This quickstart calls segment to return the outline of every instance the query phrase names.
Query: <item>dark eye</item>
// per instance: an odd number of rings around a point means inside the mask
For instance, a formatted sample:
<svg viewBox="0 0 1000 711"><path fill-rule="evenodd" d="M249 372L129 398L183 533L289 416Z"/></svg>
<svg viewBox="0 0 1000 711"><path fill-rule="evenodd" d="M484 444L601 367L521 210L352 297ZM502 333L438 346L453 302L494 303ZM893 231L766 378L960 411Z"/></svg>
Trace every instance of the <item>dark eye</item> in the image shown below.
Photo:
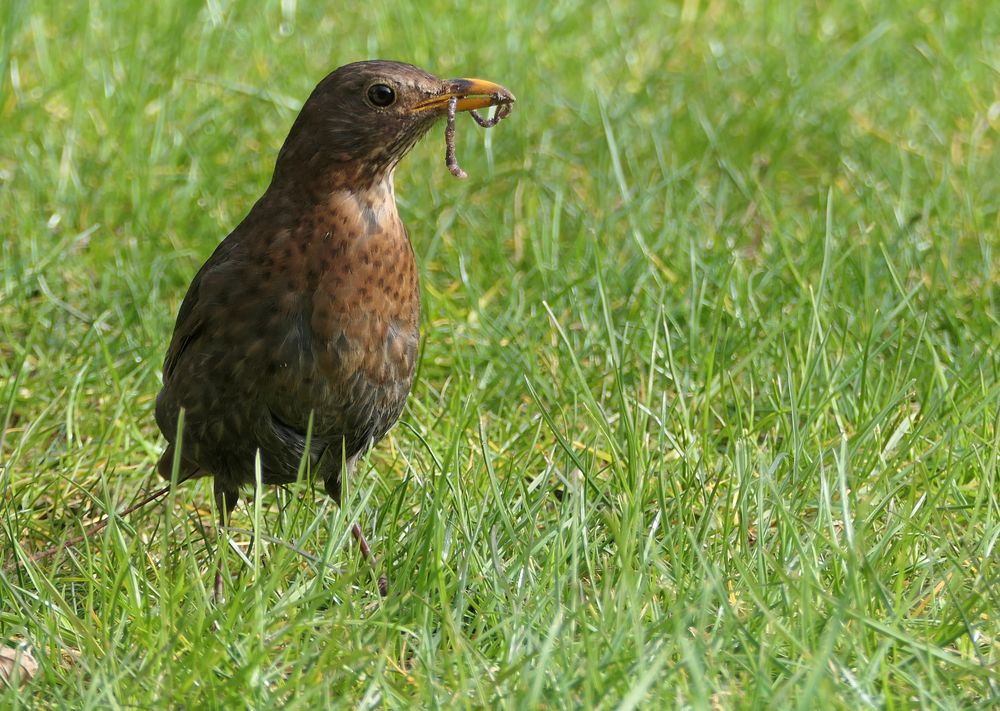
<svg viewBox="0 0 1000 711"><path fill-rule="evenodd" d="M375 106L380 108L384 108L389 106L395 102L396 96L394 90L389 86L385 84L374 84L367 89L367 96L370 102Z"/></svg>

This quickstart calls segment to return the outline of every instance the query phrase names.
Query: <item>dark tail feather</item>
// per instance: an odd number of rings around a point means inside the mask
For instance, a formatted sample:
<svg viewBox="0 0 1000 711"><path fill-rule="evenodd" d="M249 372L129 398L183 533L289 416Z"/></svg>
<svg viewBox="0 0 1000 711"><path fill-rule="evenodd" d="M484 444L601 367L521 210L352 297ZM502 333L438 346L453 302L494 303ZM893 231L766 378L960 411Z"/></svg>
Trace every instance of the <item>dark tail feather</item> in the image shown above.
<svg viewBox="0 0 1000 711"><path fill-rule="evenodd" d="M175 448L173 443L169 443L159 460L157 466L157 470L162 478L169 481L172 473ZM178 480L183 481L195 477L205 475L196 463L191 460L182 457L179 465Z"/></svg>

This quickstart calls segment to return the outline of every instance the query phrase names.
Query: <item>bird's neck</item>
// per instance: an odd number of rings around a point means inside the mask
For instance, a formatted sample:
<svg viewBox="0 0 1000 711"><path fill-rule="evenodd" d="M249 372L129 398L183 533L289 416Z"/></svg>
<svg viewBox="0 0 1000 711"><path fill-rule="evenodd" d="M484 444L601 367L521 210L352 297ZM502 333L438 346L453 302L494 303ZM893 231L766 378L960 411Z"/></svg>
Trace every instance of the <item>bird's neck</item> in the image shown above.
<svg viewBox="0 0 1000 711"><path fill-rule="evenodd" d="M292 191L317 199L344 189L359 193L377 190L386 183L391 189L394 170L398 160L382 160L383 151L376 155L366 154L360 157L349 151L333 151L327 146L316 147L302 141L293 140L295 133L294 128L278 156L269 190L275 191Z"/></svg>
<svg viewBox="0 0 1000 711"><path fill-rule="evenodd" d="M281 227L297 232L306 223L314 229L331 232L334 237L348 241L401 226L395 202L393 175L391 171L376 181L345 181L342 177L322 181L318 175L311 181L274 180L252 212L281 216Z"/></svg>
<svg viewBox="0 0 1000 711"><path fill-rule="evenodd" d="M333 190L323 202L317 206L317 215L326 218L331 226L345 237L352 235L360 237L395 231L401 224L396 205L391 172L384 181L365 187L355 187Z"/></svg>

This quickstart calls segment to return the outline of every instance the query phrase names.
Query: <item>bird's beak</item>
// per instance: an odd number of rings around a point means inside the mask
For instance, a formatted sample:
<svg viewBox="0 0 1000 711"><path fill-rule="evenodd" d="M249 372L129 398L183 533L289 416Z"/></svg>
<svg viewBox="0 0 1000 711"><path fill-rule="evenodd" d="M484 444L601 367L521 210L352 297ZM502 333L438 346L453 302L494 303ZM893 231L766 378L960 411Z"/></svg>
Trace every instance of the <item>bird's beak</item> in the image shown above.
<svg viewBox="0 0 1000 711"><path fill-rule="evenodd" d="M501 85L484 80L472 78L463 78L445 81L445 91L418 104L414 108L418 111L431 109L446 110L449 103L453 98L457 99L456 106L456 111L466 111L506 104L512 104L515 100L514 95Z"/></svg>

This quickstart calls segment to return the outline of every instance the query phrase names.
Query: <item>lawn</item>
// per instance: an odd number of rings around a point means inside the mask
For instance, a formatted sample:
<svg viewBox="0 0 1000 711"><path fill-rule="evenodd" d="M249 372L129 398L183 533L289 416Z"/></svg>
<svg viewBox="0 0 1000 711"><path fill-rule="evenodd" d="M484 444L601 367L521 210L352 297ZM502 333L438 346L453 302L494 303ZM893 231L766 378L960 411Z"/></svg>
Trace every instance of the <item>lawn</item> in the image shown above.
<svg viewBox="0 0 1000 711"><path fill-rule="evenodd" d="M21 648L39 667L23 685L0 688L0 707L445 707L716 708L995 708L1000 701L1000 12L997 2L724 1L421 3L191 2L4 0L0 19L0 647ZM338 510L313 481L259 491L237 509L227 543L216 527L209 480L190 482L76 547L36 563L28 558L162 484L153 468L164 444L152 417L162 361L181 299L196 270L267 186L278 148L311 88L334 66L371 56L411 61L441 76L478 76L507 85L519 99L511 118L487 132L460 115L457 151L469 180L457 181L445 168L442 124L396 170L396 193L423 275L422 344L416 384L401 422L359 467ZM385 601L349 536L351 521L360 521L391 582ZM221 548L228 573L225 604L213 604L211 571Z"/></svg>

